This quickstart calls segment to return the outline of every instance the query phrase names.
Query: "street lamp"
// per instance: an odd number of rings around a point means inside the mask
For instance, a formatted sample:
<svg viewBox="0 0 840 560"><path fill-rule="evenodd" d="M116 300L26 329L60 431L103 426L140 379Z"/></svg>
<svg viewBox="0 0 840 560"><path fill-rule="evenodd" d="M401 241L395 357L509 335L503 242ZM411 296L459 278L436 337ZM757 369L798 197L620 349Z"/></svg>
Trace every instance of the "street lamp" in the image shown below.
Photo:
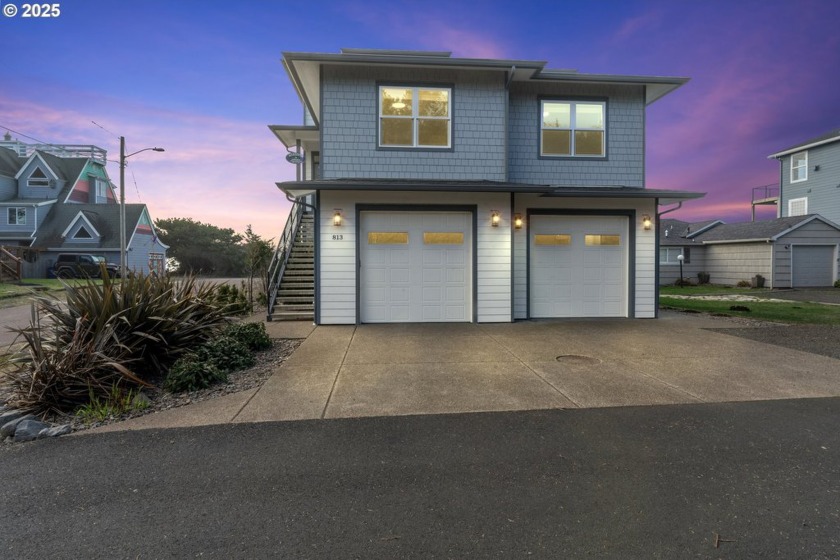
<svg viewBox="0 0 840 560"><path fill-rule="evenodd" d="M683 253L677 256L677 260L679 261L680 271L680 276L679 287L683 287L684 284L683 279L683 263L685 258Z"/></svg>
<svg viewBox="0 0 840 560"><path fill-rule="evenodd" d="M142 149L127 155L125 153L125 136L120 136L120 158L119 162L120 168L120 233L120 278L125 278L127 270L126 227L125 202L125 173L126 159L144 151L148 151L165 152L164 148L156 147L151 147Z"/></svg>

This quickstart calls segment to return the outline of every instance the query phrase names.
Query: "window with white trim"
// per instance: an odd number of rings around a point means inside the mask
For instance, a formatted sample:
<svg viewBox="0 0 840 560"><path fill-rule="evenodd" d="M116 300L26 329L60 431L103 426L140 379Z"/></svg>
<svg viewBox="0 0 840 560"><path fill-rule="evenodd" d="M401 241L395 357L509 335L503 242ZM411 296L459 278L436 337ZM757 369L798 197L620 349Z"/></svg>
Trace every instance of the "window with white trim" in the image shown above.
<svg viewBox="0 0 840 560"><path fill-rule="evenodd" d="M604 157L606 153L606 102L592 101L566 101L542 100L540 105L541 121L540 156L579 157Z"/></svg>
<svg viewBox="0 0 840 560"><path fill-rule="evenodd" d="M808 151L803 151L791 155L790 183L794 183L804 181L808 178Z"/></svg>
<svg viewBox="0 0 840 560"><path fill-rule="evenodd" d="M424 87L379 86L379 147L414 148L451 148L451 88Z"/></svg>
<svg viewBox="0 0 840 560"><path fill-rule="evenodd" d="M808 197L800 197L802 198L790 199L788 202L788 216L795 216L806 215L808 212Z"/></svg>
<svg viewBox="0 0 840 560"><path fill-rule="evenodd" d="M660 247L660 264L671 265L679 265L679 255L684 255L684 264L690 264L690 252L689 248L677 247Z"/></svg>
<svg viewBox="0 0 840 560"><path fill-rule="evenodd" d="M109 187L109 185L107 181L103 179L95 178L95 192L97 201L107 200L107 194Z"/></svg>
<svg viewBox="0 0 840 560"><path fill-rule="evenodd" d="M41 168L37 166L30 175L27 181L27 187L50 187L50 180Z"/></svg>
<svg viewBox="0 0 840 560"><path fill-rule="evenodd" d="M10 225L26 225L26 216L27 212L25 207L8 207L7 222Z"/></svg>

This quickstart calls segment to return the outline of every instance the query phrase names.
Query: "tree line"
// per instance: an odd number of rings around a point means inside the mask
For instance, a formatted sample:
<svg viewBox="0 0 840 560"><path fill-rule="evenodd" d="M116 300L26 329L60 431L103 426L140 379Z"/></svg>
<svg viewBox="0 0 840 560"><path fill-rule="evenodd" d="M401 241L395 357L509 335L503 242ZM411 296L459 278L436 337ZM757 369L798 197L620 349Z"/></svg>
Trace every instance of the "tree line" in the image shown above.
<svg viewBox="0 0 840 560"><path fill-rule="evenodd" d="M272 239L267 240L254 233L249 224L242 235L229 228L221 228L188 218L155 219L155 226L160 241L169 246L167 256L176 269L169 271L179 274L194 274L218 277L248 277L254 279L264 279L273 253Z"/></svg>

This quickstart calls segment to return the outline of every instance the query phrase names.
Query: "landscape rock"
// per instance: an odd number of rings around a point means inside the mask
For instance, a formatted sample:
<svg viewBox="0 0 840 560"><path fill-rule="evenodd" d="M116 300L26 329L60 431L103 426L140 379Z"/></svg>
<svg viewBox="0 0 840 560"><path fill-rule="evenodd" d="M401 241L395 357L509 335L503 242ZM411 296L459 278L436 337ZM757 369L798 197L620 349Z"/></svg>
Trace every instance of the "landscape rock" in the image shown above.
<svg viewBox="0 0 840 560"><path fill-rule="evenodd" d="M147 394L141 391L136 394L132 400L132 406L136 408L147 408L153 403Z"/></svg>
<svg viewBox="0 0 840 560"><path fill-rule="evenodd" d="M11 409L0 412L0 426L2 426L9 422L20 418L24 416L25 412L18 410Z"/></svg>
<svg viewBox="0 0 840 560"><path fill-rule="evenodd" d="M14 436L16 430L19 423L26 420L34 419L35 417L30 414L25 415L21 414L21 415L9 421L6 421L0 428L0 437L9 437Z"/></svg>
<svg viewBox="0 0 840 560"><path fill-rule="evenodd" d="M48 428L42 429L38 435L38 438L52 437L56 437L68 434L73 430L70 424L63 424L65 425L53 426Z"/></svg>
<svg viewBox="0 0 840 560"><path fill-rule="evenodd" d="M50 428L49 424L33 419L26 419L19 422L15 431L14 438L14 442L24 442L33 440L38 438L42 430Z"/></svg>

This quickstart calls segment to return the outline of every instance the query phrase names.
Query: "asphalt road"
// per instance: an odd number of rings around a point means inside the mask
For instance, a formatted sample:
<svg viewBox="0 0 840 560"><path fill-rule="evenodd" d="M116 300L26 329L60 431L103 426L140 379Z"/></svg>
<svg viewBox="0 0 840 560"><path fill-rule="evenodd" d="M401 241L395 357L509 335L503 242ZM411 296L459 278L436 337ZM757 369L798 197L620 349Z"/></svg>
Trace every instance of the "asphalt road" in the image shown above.
<svg viewBox="0 0 840 560"><path fill-rule="evenodd" d="M0 448L0 558L580 558L838 558L840 549L840 398L791 401L404 417L235 425L66 437Z"/></svg>

